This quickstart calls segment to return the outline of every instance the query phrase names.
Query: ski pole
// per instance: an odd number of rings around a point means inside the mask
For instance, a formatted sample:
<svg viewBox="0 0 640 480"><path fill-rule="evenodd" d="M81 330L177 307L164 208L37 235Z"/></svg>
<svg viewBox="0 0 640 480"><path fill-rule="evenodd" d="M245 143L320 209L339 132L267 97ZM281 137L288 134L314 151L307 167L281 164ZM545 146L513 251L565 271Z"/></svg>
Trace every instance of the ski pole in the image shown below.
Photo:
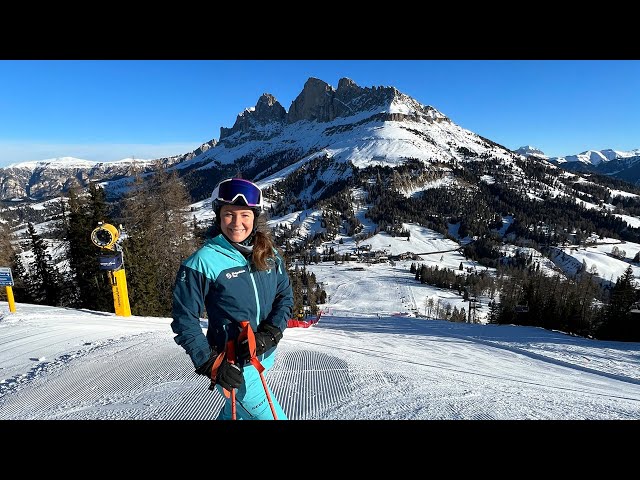
<svg viewBox="0 0 640 480"><path fill-rule="evenodd" d="M263 373L262 373L265 369L264 367L257 358L256 351L256 346L254 333L248 321L242 321L240 323L242 330L238 338L239 342L246 338L248 344L250 355L250 363L255 367L259 374L274 420L277 420L277 415L271 398L268 389Z"/></svg>
<svg viewBox="0 0 640 480"><path fill-rule="evenodd" d="M277 420L277 417L274 406L268 391L268 387L266 383L266 381L261 371L259 373L262 383L272 414L274 418L274 420Z"/></svg>
<svg viewBox="0 0 640 480"><path fill-rule="evenodd" d="M234 342L231 339L227 344L227 348L219 354L214 363L211 370L211 383L208 390L215 390L215 387L218 371L222 362L227 361L233 364L235 360ZM222 386L223 395L227 398L231 398L232 419L236 420L236 400L235 389L228 390Z"/></svg>
<svg viewBox="0 0 640 480"><path fill-rule="evenodd" d="M235 357L234 342L230 340L227 345L227 361L232 364L236 363L235 362ZM231 410L232 420L237 420L236 405L236 395L235 388L232 388L230 393L231 397Z"/></svg>

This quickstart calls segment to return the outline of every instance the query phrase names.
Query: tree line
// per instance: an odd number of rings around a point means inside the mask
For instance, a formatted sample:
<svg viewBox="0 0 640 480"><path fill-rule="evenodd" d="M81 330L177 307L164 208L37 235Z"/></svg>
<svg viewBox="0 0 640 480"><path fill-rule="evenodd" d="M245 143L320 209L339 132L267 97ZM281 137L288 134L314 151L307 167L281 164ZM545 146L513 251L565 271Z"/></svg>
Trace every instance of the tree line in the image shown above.
<svg viewBox="0 0 640 480"><path fill-rule="evenodd" d="M468 301L470 295L474 297L482 295L490 297L488 323L533 326L601 340L640 341L640 311L636 305L640 298L634 283L633 271L630 265L613 285L605 285L595 280L593 272L581 270L575 278L568 278L557 274L549 275L540 269L539 263L533 262L530 257L522 256L514 261L499 263L494 277L483 272L464 275L451 269L412 264L410 270L421 283L456 291ZM460 317L449 318L446 310L443 317L458 322Z"/></svg>
<svg viewBox="0 0 640 480"><path fill-rule="evenodd" d="M112 288L105 270L100 269L98 257L111 251L98 248L91 242L90 233L102 222L121 228L118 248L123 254L129 300L133 315L166 317L171 315L173 285L180 264L206 240L206 230L190 219L192 201L184 184L178 176L160 167L152 177L144 178L140 175L135 175L127 193L117 202L108 202L104 190L93 182L85 192L74 188L56 203L58 211L53 215L55 226L50 232L55 232L54 238L45 238L44 234L38 233L33 223L27 222L26 238L18 242L18 248L14 248L12 235L7 223L0 223L0 266L9 266L12 270L15 284L13 290L17 302L114 312ZM295 270L291 273L297 311L310 304L312 312L317 311L317 299L324 299L326 294L318 290L314 277ZM49 252L57 250L54 259Z"/></svg>
<svg viewBox="0 0 640 480"><path fill-rule="evenodd" d="M513 157L521 179L514 183L514 169L501 160L486 156L481 161L453 162L444 166L437 163L427 164L411 158L397 168L374 166L359 170L348 164L340 164L341 181L326 184L317 173L333 168L331 159L321 156L309 162L304 169L284 179L282 184L264 190L272 201L270 214L279 216L306 209L320 208L322 231L305 238L299 238L294 230L286 226L275 226L274 235L290 267L292 258L297 257L305 264L323 259L316 247L340 234L361 238L362 225L357 219L351 191L358 188L365 196L359 201L368 205L366 216L378 226L373 234L384 230L393 235L406 235L401 223L415 223L437 231L450 239L449 227L458 224L458 235L478 238L464 248L465 256L502 272L488 288L500 292L499 301L492 306L492 322L533 322L534 314L546 315L535 320L572 333L596 336L607 335L607 329L598 324L620 317L623 307L610 311L604 308L622 296L628 304L629 296L618 293L624 286L609 285L609 291L594 292L582 285L582 296L569 294L581 280L560 278L552 280L543 277L538 268L506 263L501 250L503 236L494 231L502 227L502 217L511 216L513 221L505 233L510 242L544 251L547 246L564 242L579 244L593 234L640 243L640 230L630 227L613 213L640 210L640 202L632 197L611 197L609 190L565 179L544 163ZM30 223L21 252L31 250L30 271L23 274L11 248L6 224L0 224L3 240L10 246L2 249L5 260L18 273L15 291L18 301L29 297L32 301L109 311L113 309L110 287L97 262L97 248L90 242L89 233L101 221L123 226L121 248L124 255L132 312L137 315L170 315L172 286L179 263L204 241L205 232L194 219L189 219L191 198L185 180L159 169L154 176L136 175L129 191L119 202L108 203L101 188L92 184L87 192L69 190L67 202L58 202L57 223L58 239L42 239ZM317 304L322 295L314 279L302 269L292 268L296 309ZM66 246L64 271L60 271L47 256L44 243L57 241ZM421 274L419 281L451 284L448 288L473 287L440 271ZM553 193L554 189L572 194L599 206L605 201L615 201L618 209L586 208L568 197ZM418 188L429 181L442 181L453 177L455 182L429 189ZM486 280L467 275L468 282L484 284ZM204 193L210 186L204 180L198 187ZM480 181L490 175L494 182ZM535 189L537 198L528 197ZM58 286L46 289L52 282Z"/></svg>

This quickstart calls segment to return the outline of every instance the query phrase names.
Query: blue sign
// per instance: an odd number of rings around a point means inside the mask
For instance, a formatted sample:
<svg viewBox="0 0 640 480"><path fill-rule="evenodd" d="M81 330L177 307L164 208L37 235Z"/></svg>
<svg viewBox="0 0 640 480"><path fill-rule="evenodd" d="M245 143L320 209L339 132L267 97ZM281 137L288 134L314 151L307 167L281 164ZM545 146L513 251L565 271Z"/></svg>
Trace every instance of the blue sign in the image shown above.
<svg viewBox="0 0 640 480"><path fill-rule="evenodd" d="M115 255L99 255L100 270L117 270L123 267L123 259L122 252L119 252Z"/></svg>
<svg viewBox="0 0 640 480"><path fill-rule="evenodd" d="M12 276L12 273L10 268L2 267L0 267L0 286L13 286L14 284Z"/></svg>

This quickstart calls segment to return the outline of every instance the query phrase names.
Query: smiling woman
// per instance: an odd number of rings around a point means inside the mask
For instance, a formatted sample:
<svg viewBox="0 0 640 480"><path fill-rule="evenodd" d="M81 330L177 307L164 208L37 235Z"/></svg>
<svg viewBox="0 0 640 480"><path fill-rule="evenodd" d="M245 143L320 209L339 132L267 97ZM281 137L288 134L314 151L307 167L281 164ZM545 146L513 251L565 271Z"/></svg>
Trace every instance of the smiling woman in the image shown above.
<svg viewBox="0 0 640 480"><path fill-rule="evenodd" d="M220 210L220 228L222 233L231 241L237 243L242 243L250 236L254 229L254 223L257 217L251 208L233 205L224 205Z"/></svg>
<svg viewBox="0 0 640 480"><path fill-rule="evenodd" d="M292 312L293 294L290 281L283 258L276 249L264 221L260 224L263 206L262 190L253 183L237 177L222 181L212 192L212 204L215 214L214 235L197 251L184 261L178 273L174 294L172 330L176 333L175 341L185 349L198 373L210 379L210 390L218 389L227 398L218 415L218 419L287 419L287 416L269 388L263 375L274 365L276 347L283 335ZM208 328L205 336L198 321L204 308L207 312Z"/></svg>

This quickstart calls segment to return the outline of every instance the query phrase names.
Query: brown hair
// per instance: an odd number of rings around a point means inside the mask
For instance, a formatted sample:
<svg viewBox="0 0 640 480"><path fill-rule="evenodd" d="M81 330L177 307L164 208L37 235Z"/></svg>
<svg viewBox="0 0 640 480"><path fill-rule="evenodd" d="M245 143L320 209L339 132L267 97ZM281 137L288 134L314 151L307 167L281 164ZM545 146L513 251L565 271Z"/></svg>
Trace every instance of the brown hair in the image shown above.
<svg viewBox="0 0 640 480"><path fill-rule="evenodd" d="M267 270L274 267L272 262L267 262L267 259L275 257L274 248L274 243L271 236L271 231L266 222L264 214L260 214L255 223L256 232L253 244L252 262L258 270Z"/></svg>

